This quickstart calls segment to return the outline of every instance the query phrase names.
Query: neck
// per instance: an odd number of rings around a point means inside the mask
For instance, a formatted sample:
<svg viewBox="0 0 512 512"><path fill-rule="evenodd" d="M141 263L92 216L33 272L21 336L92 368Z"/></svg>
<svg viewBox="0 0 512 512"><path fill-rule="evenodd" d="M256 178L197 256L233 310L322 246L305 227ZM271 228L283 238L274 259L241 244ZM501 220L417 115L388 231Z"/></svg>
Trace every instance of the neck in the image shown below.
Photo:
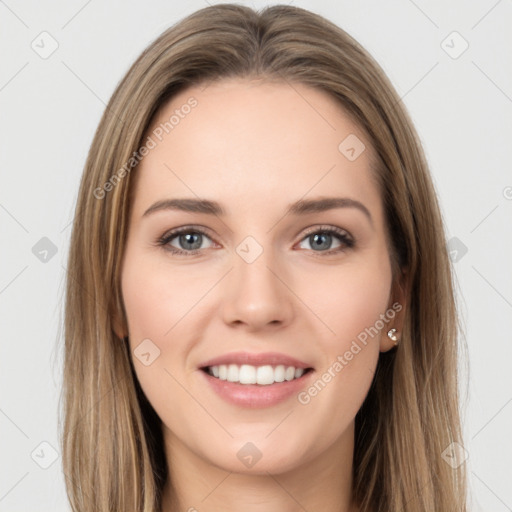
<svg viewBox="0 0 512 512"><path fill-rule="evenodd" d="M200 512L237 512L241 510L245 512L302 512L306 510L322 510L322 512L357 512L357 508L351 502L353 448L354 433L353 423L336 443L327 450L285 472L273 471L262 471L258 474L248 472L244 473L225 470L191 451L164 427L164 434L170 478L167 482L163 492L162 512L176 512L181 511Z"/></svg>

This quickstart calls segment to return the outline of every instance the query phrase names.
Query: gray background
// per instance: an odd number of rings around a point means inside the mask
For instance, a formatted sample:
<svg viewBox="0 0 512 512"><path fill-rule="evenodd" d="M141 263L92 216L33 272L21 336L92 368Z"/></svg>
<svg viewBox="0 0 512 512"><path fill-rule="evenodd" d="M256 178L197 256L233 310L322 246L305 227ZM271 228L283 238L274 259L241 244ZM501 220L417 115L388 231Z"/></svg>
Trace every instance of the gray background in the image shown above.
<svg viewBox="0 0 512 512"><path fill-rule="evenodd" d="M64 1L42 2L0 1L0 42L3 54L0 69L0 170L1 174L0 203L1 248L0 283L1 340L0 379L0 511L68 511L57 431L62 362L59 329L62 319L63 280L74 204L85 157L104 107L119 80L142 49L170 25L210 2L190 1L186 7L175 1L132 2ZM403 0L347 2L294 0L293 4L315 11L334 21L362 43L384 68L408 108L423 142L441 203L457 275L459 304L466 331L470 366L468 388L461 386L466 405L464 418L465 446L473 496L472 511L512 511L511 461L512 391L510 365L512 358L512 244L511 240L512 186L511 158L512 118L511 1L452 2ZM256 1L244 3L259 8L269 3ZM59 47L47 57L53 43Z"/></svg>

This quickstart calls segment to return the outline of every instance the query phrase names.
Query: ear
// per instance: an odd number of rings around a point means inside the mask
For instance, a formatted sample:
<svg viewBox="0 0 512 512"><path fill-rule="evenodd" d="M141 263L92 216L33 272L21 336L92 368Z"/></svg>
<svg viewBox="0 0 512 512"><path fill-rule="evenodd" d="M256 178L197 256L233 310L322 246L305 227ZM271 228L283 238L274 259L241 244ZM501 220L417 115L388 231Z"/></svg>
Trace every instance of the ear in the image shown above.
<svg viewBox="0 0 512 512"><path fill-rule="evenodd" d="M112 329L117 337L122 340L128 335L128 331L123 320L124 316L121 309L118 304L112 315L112 319L111 323Z"/></svg>
<svg viewBox="0 0 512 512"><path fill-rule="evenodd" d="M400 343L404 325L408 302L408 297L409 283L407 271L400 270L392 285L388 307L386 311L386 317L390 319L382 330L380 345L380 352L386 352L396 347L396 342ZM388 331L393 328L396 329L395 335L398 339L395 343L388 335Z"/></svg>
<svg viewBox="0 0 512 512"><path fill-rule="evenodd" d="M117 337L122 340L123 339L128 335L121 322L118 315L115 315L113 319L112 320L112 328Z"/></svg>

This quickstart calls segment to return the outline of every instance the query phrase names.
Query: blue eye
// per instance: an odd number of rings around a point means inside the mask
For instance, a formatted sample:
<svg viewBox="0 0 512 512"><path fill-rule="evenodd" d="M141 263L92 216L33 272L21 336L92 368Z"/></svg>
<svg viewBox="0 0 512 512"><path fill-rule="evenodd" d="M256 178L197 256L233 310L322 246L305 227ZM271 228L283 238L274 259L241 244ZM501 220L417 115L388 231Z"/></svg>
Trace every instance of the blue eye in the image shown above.
<svg viewBox="0 0 512 512"><path fill-rule="evenodd" d="M196 229L184 228L165 235L160 239L158 243L168 249L171 253L175 254L192 255L200 252L204 236L205 237L209 238L203 231ZM178 248L170 243L175 240L176 239L178 243Z"/></svg>
<svg viewBox="0 0 512 512"><path fill-rule="evenodd" d="M351 248L355 245L353 241L346 232L337 228L328 228L320 230L317 229L303 239L308 241L315 252L327 253L331 254L336 253L345 248ZM331 249L332 244L333 238L338 240L340 244L337 248ZM327 252L320 249L330 249Z"/></svg>
<svg viewBox="0 0 512 512"><path fill-rule="evenodd" d="M331 255L355 247L355 242L351 236L344 230L338 228L325 226L320 226L313 229L301 240L301 244L305 240L309 241L312 251L322 255ZM194 227L183 227L167 233L157 240L157 245L161 246L173 254L191 256L199 253L206 247L202 247L205 238L211 240L204 230ZM333 239L338 241L339 245L335 248L331 248ZM178 246L172 243L176 240Z"/></svg>

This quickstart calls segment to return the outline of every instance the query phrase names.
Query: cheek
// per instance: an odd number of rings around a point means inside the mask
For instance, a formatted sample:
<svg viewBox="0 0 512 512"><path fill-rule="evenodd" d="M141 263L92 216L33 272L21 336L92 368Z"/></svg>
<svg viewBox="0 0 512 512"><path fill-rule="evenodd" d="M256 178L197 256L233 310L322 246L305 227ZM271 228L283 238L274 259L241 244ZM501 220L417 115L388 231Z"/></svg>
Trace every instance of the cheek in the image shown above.
<svg viewBox="0 0 512 512"><path fill-rule="evenodd" d="M186 398L182 389L172 376L176 376L182 382L182 376L175 375L177 362L182 362L186 356L187 348L187 337L182 334L188 323L179 321L187 318L187 313L198 299L197 291L187 286L186 274L178 273L171 274L159 263L142 254L128 252L123 267L121 284L124 304L127 318L131 355L138 380L144 393L160 417L166 418L179 403ZM144 357L148 352L150 356Z"/></svg>
<svg viewBox="0 0 512 512"><path fill-rule="evenodd" d="M181 357L182 348L178 342L179 337L173 337L173 327L185 314L183 291L175 282L169 282L162 270L141 255L128 253L122 271L122 293L127 319L131 357L138 380L145 394L159 415L166 407L164 395L172 396L172 393L162 393L162 389L169 390L173 387L174 380L164 371L167 370L174 374L174 370L169 360ZM169 342L172 341L172 349Z"/></svg>
<svg viewBox="0 0 512 512"><path fill-rule="evenodd" d="M182 381L188 373L196 370L187 366L189 352L201 335L205 327L204 323L212 316L202 311L207 301L201 301L218 278L208 269L201 273L188 271L175 267L171 269L166 260L147 255L136 249L127 253L123 267L121 285L128 326L131 354L138 379L147 397L159 413L172 406L174 400L187 399L183 390L170 374ZM157 355L151 363L146 367L144 359L139 359L139 354L148 353Z"/></svg>
<svg viewBox="0 0 512 512"><path fill-rule="evenodd" d="M326 443L332 441L354 418L361 406L368 392L373 379L379 356L381 335L386 331L381 319L387 308L391 286L391 269L384 259L376 258L365 260L365 264L340 266L336 271L330 270L329 278L321 288L304 286L304 302L309 302L317 315L330 328L319 339L319 350L322 354L322 363L315 381L298 396L299 401L314 419L329 417L332 423L323 427Z"/></svg>
<svg viewBox="0 0 512 512"><path fill-rule="evenodd" d="M340 350L367 330L377 325L382 327L378 321L387 308L391 286L391 268L386 258L374 258L358 263L343 265L329 268L328 279L320 275L309 275L308 280L302 286L304 300L324 323L330 329L324 339L331 340L330 345L334 348ZM311 286L316 281L322 285Z"/></svg>
<svg viewBox="0 0 512 512"><path fill-rule="evenodd" d="M127 315L129 332L133 339L144 338L167 339L171 336L170 331L185 317L201 296L209 280L201 279L192 273L188 275L184 271L175 270L171 273L160 262L150 261L142 257L138 258L134 257L126 260L123 270L122 285L123 299Z"/></svg>

